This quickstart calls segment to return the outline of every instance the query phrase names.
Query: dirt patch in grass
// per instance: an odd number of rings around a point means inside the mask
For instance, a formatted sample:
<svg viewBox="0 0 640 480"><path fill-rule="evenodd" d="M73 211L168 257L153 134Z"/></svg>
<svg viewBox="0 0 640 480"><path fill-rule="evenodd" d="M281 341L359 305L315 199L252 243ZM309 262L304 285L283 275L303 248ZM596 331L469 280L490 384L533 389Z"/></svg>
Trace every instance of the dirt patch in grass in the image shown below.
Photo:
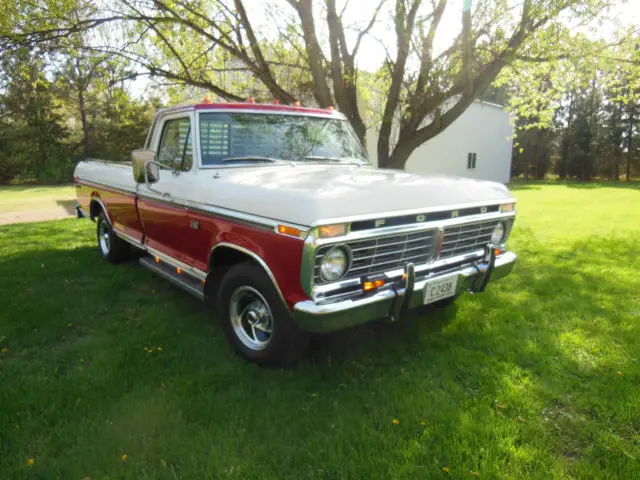
<svg viewBox="0 0 640 480"><path fill-rule="evenodd" d="M0 188L0 225L35 222L68 218L75 216L75 191L73 187L69 186L41 187L37 186L10 186Z"/></svg>

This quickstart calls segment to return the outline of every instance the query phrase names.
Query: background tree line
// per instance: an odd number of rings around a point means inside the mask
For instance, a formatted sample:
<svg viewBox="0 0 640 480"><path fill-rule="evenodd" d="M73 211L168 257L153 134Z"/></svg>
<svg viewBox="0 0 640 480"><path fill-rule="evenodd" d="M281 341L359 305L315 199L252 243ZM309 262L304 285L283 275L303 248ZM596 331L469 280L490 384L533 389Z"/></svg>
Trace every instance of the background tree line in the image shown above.
<svg viewBox="0 0 640 480"><path fill-rule="evenodd" d="M640 104L638 100L638 86L616 69L612 79L596 75L591 82L583 86L575 86L565 92L553 110L551 122L543 126L523 115L517 119L512 164L512 176L541 180L550 175L563 179L573 179L588 181L595 179L629 180L640 173Z"/></svg>
<svg viewBox="0 0 640 480"><path fill-rule="evenodd" d="M70 182L74 166L79 159L89 157L119 159L127 159L132 149L140 146L155 108L154 101L137 99L131 96L123 79L123 62L105 56L87 55L66 50L33 52L23 48L3 53L0 96L0 184L15 180L38 181L44 183Z"/></svg>
<svg viewBox="0 0 640 480"><path fill-rule="evenodd" d="M494 87L505 91L518 125L515 173L535 177L556 167L560 175L592 178L600 169L595 152L603 143L602 122L611 117L592 113L616 105L638 104L639 59L636 50L637 24L618 29L610 40L584 34L607 22L618 0L417 0L267 0L251 3L246 0L113 0L98 3L86 0L11 0L0 13L0 182L19 177L50 181L67 180L76 160L84 156L125 158L133 147L141 145L154 107L213 94L219 100L242 101L251 96L260 100L336 107L345 114L361 140L369 127L378 130L377 156L381 167L403 168L412 151L451 125L472 102ZM633 147L637 125L608 140L618 159ZM131 85L139 85L143 77L155 95L132 95ZM448 10L460 21L454 36L443 26ZM359 64L373 53L378 58L375 71L365 71ZM613 122L629 124L629 108L624 107ZM599 133L587 134L586 124ZM437 41L450 35L447 45ZM550 152L543 156L543 142Z"/></svg>

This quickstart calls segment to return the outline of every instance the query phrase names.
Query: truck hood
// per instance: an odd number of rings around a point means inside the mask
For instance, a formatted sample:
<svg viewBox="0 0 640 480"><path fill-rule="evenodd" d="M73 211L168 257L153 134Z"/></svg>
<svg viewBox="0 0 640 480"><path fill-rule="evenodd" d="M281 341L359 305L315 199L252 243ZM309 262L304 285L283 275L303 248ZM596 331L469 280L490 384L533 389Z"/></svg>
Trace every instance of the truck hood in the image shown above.
<svg viewBox="0 0 640 480"><path fill-rule="evenodd" d="M337 219L347 220L351 217L380 217L408 210L437 210L457 205L501 202L511 198L506 187L500 183L440 175L411 173L403 171L339 165L299 165L293 166L231 168L200 172L198 186L204 190L196 198L210 205L290 223L306 226L330 222Z"/></svg>

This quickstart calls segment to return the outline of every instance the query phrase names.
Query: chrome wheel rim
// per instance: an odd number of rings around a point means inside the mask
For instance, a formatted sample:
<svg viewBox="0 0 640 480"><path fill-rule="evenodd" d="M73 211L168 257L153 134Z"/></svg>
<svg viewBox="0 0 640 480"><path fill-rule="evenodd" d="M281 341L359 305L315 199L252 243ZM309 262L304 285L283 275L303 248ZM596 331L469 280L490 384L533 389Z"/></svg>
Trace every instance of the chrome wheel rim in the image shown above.
<svg viewBox="0 0 640 480"><path fill-rule="evenodd" d="M98 232L98 239L100 248L103 254L109 254L110 243L109 236L109 231L108 226L105 221L101 221L99 225Z"/></svg>
<svg viewBox="0 0 640 480"><path fill-rule="evenodd" d="M273 319L271 311L267 302L261 294L255 289L249 286L241 286L234 291L230 299L229 308L230 321L237 337L243 345L252 350L262 350L268 346L271 341L273 334Z"/></svg>

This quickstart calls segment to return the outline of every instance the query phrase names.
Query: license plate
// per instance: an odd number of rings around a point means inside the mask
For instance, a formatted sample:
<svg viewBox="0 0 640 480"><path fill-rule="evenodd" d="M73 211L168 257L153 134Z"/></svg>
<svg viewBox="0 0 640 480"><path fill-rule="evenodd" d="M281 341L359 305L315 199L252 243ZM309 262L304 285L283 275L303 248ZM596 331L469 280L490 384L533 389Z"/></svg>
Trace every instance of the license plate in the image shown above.
<svg viewBox="0 0 640 480"><path fill-rule="evenodd" d="M456 292L457 280L457 275L451 276L437 279L427 282L424 288L424 304L428 304L449 297L454 296Z"/></svg>

